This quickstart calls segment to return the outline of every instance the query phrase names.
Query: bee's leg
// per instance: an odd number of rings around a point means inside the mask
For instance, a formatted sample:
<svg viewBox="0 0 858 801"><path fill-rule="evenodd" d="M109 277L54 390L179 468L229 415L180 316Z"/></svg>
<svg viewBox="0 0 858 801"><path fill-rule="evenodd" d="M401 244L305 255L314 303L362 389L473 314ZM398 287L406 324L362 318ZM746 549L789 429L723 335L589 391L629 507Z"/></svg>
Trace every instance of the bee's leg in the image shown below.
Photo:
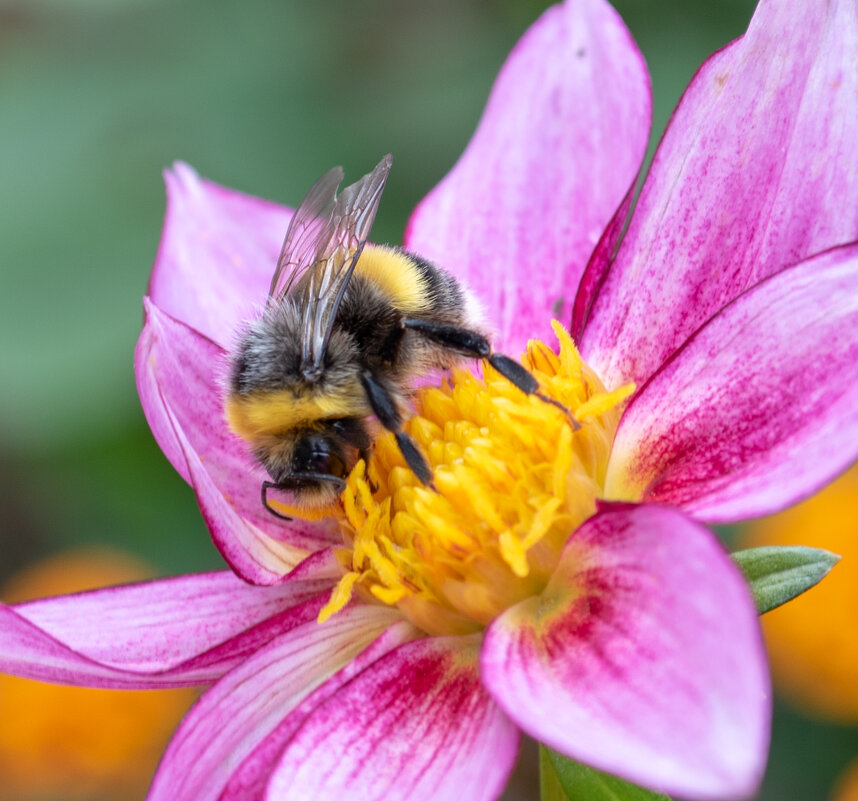
<svg viewBox="0 0 858 801"><path fill-rule="evenodd" d="M581 428L580 424L563 404L539 391L538 381L529 371L516 361L505 355L493 352L490 341L483 335L468 329L414 318L402 320L402 324L404 328L413 330L440 346L468 357L487 360L492 367L526 395L533 395L543 401L560 409L567 417L574 430Z"/></svg>
<svg viewBox="0 0 858 801"><path fill-rule="evenodd" d="M420 319L406 318L401 322L404 328L413 330L441 347L468 357L487 360L496 370L524 393L528 395L536 393L538 389L538 383L534 376L516 361L502 354L493 352L489 339L480 333L464 328Z"/></svg>
<svg viewBox="0 0 858 801"><path fill-rule="evenodd" d="M372 480L369 474L370 454L370 449L361 449L359 453L359 458L364 461L365 469L364 475L372 493L378 492L379 486Z"/></svg>
<svg viewBox="0 0 858 801"><path fill-rule="evenodd" d="M421 483L431 487L432 474L428 464L413 439L402 430L402 418L390 393L369 371L364 371L361 375L361 380L371 408L383 427L392 432L396 438L397 444L408 466L417 477Z"/></svg>

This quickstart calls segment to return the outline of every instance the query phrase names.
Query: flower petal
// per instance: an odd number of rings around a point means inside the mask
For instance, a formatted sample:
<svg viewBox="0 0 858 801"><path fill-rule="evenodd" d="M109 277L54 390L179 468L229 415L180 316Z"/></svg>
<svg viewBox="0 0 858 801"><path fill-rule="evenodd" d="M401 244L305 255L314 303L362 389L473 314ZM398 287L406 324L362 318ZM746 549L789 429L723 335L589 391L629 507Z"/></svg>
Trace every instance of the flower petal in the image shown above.
<svg viewBox="0 0 858 801"><path fill-rule="evenodd" d="M515 762L520 737L515 727L487 695L480 682L477 654L478 640L471 637L425 638L406 644L372 664L311 713L288 746L269 783L267 800L291 797L325 801L353 797L368 801L429 801L497 799Z"/></svg>
<svg viewBox="0 0 858 801"><path fill-rule="evenodd" d="M643 382L708 318L750 286L791 264L832 247L858 240L858 102L858 6L851 0L762 1L745 36L709 59L693 80L676 111L656 155L627 234L595 304L581 344L582 353L610 388L630 381Z"/></svg>
<svg viewBox="0 0 858 801"><path fill-rule="evenodd" d="M223 413L223 392L219 375L225 363L223 351L209 340L164 313L152 301L145 299L146 323L138 344L135 361L139 393L147 419L158 442L176 469L192 484L215 543L231 567L247 580L260 584L273 584L309 553L338 540L324 523L312 524L297 519L289 523L276 519L265 510L260 499L260 486L267 477L264 470L250 455L247 444L229 431Z"/></svg>
<svg viewBox="0 0 858 801"><path fill-rule="evenodd" d="M275 587L256 587L246 584L230 572L186 576L42 600L11 607L0 605L0 671L43 681L89 686L138 688L189 685L211 681L221 676L258 645L282 632L295 607L321 595L315 606L319 608L333 582L332 564L329 560L303 578Z"/></svg>
<svg viewBox="0 0 858 801"><path fill-rule="evenodd" d="M581 0L549 9L524 36L506 62L496 82L479 127L462 157L441 184L419 205L410 222L405 241L407 247L451 271L476 293L497 332L495 343L499 349L520 350L531 336L550 337L549 315L569 319L574 290L601 233L635 180L645 152L651 119L651 99L645 62L620 18L608 4L599 0Z"/></svg>
<svg viewBox="0 0 858 801"><path fill-rule="evenodd" d="M187 164L177 163L172 170L165 172L168 202L162 237L149 285L149 294L161 309L223 347L231 346L240 324L261 308L265 300L292 210L217 185L202 179Z"/></svg>
<svg viewBox="0 0 858 801"><path fill-rule="evenodd" d="M641 498L676 505L704 520L726 522L774 512L816 491L858 458L858 243L827 252L773 276L740 297L696 333L634 398L620 422L606 480L606 496L613 498Z"/></svg>
<svg viewBox="0 0 858 801"><path fill-rule="evenodd" d="M605 229L593 253L581 278L575 298L572 313L570 332L575 341L580 341L593 304L598 296L610 268L617 245L629 216L634 198L634 184L629 190L619 207Z"/></svg>
<svg viewBox="0 0 858 801"><path fill-rule="evenodd" d="M267 785L274 768L278 765L284 749L311 712L334 695L341 687L386 653L408 641L423 636L422 632L403 620L392 626L354 659L312 691L274 728L265 737L233 772L218 801L261 801L265 798Z"/></svg>
<svg viewBox="0 0 858 801"><path fill-rule="evenodd" d="M525 731L565 755L648 787L687 798L708 799L749 796L759 782L765 762L769 721L769 681L755 608L743 578L711 533L675 510L654 506L607 505L574 533L543 596L520 603L496 619L486 632L482 656L483 679L491 694Z"/></svg>
<svg viewBox="0 0 858 801"><path fill-rule="evenodd" d="M413 628L402 621L397 611L388 607L354 604L320 625L313 618L267 644L222 679L203 696L184 719L166 752L146 801L207 801L217 799L233 771L294 706L322 682L346 665L388 629L386 649L401 642L413 632Z"/></svg>

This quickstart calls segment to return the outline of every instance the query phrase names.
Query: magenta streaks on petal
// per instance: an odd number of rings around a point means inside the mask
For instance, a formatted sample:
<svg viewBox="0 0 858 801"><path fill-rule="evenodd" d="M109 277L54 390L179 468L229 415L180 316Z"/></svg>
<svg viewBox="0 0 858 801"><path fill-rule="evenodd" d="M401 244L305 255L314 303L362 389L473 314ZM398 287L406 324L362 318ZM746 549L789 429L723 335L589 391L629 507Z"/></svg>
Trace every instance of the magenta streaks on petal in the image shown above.
<svg viewBox="0 0 858 801"><path fill-rule="evenodd" d="M202 179L187 164L177 163L173 169L165 172L168 201L161 242L149 285L149 294L161 309L225 348L232 345L237 327L262 309L292 210L217 185Z"/></svg>
<svg viewBox="0 0 858 801"><path fill-rule="evenodd" d="M740 798L751 795L761 778L766 756L770 711L768 674L754 605L742 576L709 531L668 507L607 504L571 536L558 569L541 597L527 600L503 613L487 630L482 655L483 679L491 694L527 733L570 757L651 788L690 799Z"/></svg>
<svg viewBox="0 0 858 801"><path fill-rule="evenodd" d="M364 801L455 801L465 798L475 801L490 801L497 798L515 761L519 739L516 728L485 692L480 681L477 656L478 640L470 637L435 637L412 642L385 656L352 679L311 713L290 743L270 781L266 798L311 798L317 801L336 801L349 797L359 797Z"/></svg>
<svg viewBox="0 0 858 801"><path fill-rule="evenodd" d="M261 584L273 584L309 553L336 540L326 526L296 520L289 523L277 520L264 509L260 499L260 487L267 474L249 453L247 444L228 430L223 411L222 371L226 369L225 353L219 347L195 331L172 318L147 299L144 303L147 320L136 351L137 382L147 419L160 445L180 473L192 484L216 545L230 565L247 580Z"/></svg>
<svg viewBox="0 0 858 801"><path fill-rule="evenodd" d="M574 302L570 331L573 338L577 341L581 338L594 302L601 288L609 269L619 240L630 212L634 195L634 184L628 192L606 228L589 261L580 281Z"/></svg>
<svg viewBox="0 0 858 801"><path fill-rule="evenodd" d="M497 80L476 134L455 167L415 211L405 237L406 246L451 271L475 291L497 333L496 343L501 349L520 350L531 336L550 337L550 315L568 322L576 285L603 230L635 179L645 152L651 118L649 81L644 60L615 10L600 0L580 0L549 9L528 31L510 55Z"/></svg>
<svg viewBox="0 0 858 801"><path fill-rule="evenodd" d="M217 360L223 359L223 351L200 335L189 334L184 338L190 341L195 340L192 356L181 359L171 355L169 337L165 346L164 335L158 322L159 314L152 318L151 309L156 308L149 298L144 297L144 326L135 348L134 365L137 388L144 414L155 439L167 459L186 482L191 483L191 477L183 446L175 430L173 420L159 386L163 369L160 352L165 349L168 366L188 362L193 368L196 379L188 382L191 390L195 383L215 387L217 382L214 370L215 364L207 365L199 359L209 354L216 355Z"/></svg>
<svg viewBox="0 0 858 801"><path fill-rule="evenodd" d="M638 497L679 506L699 518L724 523L773 512L812 494L858 458L858 244L833 250L783 271L753 288L701 328L638 394L626 411L619 425L606 481L608 497Z"/></svg>
<svg viewBox="0 0 858 801"><path fill-rule="evenodd" d="M186 576L42 600L11 607L0 606L0 670L38 680L88 686L138 688L188 685L211 681L223 675L250 652L289 627L303 614L294 608L311 603L304 613L312 621L333 582L329 565L320 560L317 569L304 571L305 578L273 587L253 587L229 572Z"/></svg>
<svg viewBox="0 0 858 801"><path fill-rule="evenodd" d="M220 796L218 801L248 801L265 798L266 788L272 772L279 762L284 749L311 712L329 699L345 684L386 653L410 640L423 636L419 630L403 620L392 625L369 646L340 670L310 693L269 733L233 773Z"/></svg>
<svg viewBox="0 0 858 801"><path fill-rule="evenodd" d="M858 8L852 0L789 2L763 0L743 38L713 56L698 72L678 107L656 155L627 234L596 302L582 342L582 353L608 386L647 379L693 331L731 300L763 278L816 253L858 239Z"/></svg>
<svg viewBox="0 0 858 801"><path fill-rule="evenodd" d="M323 625L310 618L264 646L225 676L202 697L184 719L167 749L146 801L213 801L218 798L233 771L295 705L316 687L352 660L377 637L401 619L395 609L353 604Z"/></svg>

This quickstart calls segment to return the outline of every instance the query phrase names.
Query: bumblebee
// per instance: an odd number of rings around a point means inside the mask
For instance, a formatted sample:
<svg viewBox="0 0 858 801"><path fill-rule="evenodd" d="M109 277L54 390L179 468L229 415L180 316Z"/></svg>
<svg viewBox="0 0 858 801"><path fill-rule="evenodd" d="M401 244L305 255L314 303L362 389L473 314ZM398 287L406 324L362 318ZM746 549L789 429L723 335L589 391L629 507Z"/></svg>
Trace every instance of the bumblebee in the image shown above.
<svg viewBox="0 0 858 801"><path fill-rule="evenodd" d="M336 194L344 176L340 166L329 171L309 190L290 222L262 316L243 330L232 358L225 412L231 430L245 440L273 480L262 482L262 503L272 514L283 517L270 506L269 491L282 493L288 506L319 507L333 502L345 486L345 478L360 459L368 460L377 424L393 433L406 463L423 484L431 485L431 470L416 444L402 429L414 379L432 370L450 368L466 358L484 359L524 393L540 395L536 379L515 360L493 351L475 301L453 277L435 265L401 248L366 244L393 159L389 154L368 175Z"/></svg>

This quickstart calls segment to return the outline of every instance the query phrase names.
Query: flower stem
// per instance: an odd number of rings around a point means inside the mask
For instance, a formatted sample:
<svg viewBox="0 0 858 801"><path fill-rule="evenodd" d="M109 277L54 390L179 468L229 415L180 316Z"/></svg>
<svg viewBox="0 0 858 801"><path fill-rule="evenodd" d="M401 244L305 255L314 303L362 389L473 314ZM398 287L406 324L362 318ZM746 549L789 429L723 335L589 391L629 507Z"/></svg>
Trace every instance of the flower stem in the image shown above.
<svg viewBox="0 0 858 801"><path fill-rule="evenodd" d="M569 801L561 785L556 772L551 762L547 748L540 743L539 751L540 801Z"/></svg>

